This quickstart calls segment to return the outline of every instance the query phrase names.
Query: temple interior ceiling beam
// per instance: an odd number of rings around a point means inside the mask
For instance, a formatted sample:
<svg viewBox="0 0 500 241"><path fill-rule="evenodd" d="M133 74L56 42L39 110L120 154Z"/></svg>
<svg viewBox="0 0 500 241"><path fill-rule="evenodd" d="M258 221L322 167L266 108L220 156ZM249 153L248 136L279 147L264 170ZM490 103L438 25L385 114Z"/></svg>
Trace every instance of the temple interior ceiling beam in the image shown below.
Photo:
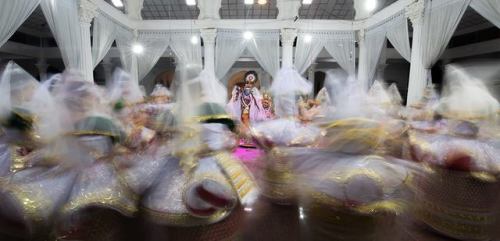
<svg viewBox="0 0 500 241"><path fill-rule="evenodd" d="M144 30L160 30L187 29L219 28L260 29L273 29L292 28L312 30L358 30L362 28L366 28L379 22L396 13L405 9L409 5L416 1L414 0L400 0L383 9L366 19L352 21L346 20L327 20L295 19L302 2L298 0L278 0L277 5L279 13L277 19L220 19L219 11L221 0L200 0L197 7L200 8L200 16L195 20L143 20L137 17L138 9L142 9L143 0L129 0L129 6L134 6L127 10L127 15L110 5L103 0L95 0L101 12L106 14L118 22L131 29Z"/></svg>

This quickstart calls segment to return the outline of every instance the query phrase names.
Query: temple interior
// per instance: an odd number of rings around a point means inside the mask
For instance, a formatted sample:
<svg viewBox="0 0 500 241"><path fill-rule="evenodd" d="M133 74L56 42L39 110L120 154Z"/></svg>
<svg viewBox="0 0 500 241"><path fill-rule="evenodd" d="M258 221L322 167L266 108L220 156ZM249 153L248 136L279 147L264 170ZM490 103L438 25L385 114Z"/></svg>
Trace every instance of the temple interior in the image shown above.
<svg viewBox="0 0 500 241"><path fill-rule="evenodd" d="M500 0L0 0L0 241L409 241L500 241Z"/></svg>

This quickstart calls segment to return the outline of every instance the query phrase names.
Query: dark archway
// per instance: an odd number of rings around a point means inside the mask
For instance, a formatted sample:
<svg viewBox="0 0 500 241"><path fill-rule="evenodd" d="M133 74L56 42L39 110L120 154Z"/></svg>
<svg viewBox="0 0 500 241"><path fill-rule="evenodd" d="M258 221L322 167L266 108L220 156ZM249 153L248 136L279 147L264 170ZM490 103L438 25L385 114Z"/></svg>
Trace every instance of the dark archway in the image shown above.
<svg viewBox="0 0 500 241"><path fill-rule="evenodd" d="M314 74L314 95L315 97L318 93L324 86L326 75L326 73L322 71L316 71Z"/></svg>

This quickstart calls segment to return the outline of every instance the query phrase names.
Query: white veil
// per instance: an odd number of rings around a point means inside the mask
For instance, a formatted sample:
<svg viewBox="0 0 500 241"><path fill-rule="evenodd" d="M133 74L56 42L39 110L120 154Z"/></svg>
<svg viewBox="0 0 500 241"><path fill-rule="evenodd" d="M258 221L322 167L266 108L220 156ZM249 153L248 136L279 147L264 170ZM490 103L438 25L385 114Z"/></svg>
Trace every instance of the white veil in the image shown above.
<svg viewBox="0 0 500 241"><path fill-rule="evenodd" d="M297 96L310 94L312 90L312 85L304 78L294 68L284 67L279 70L269 90L272 94L276 113L279 117L285 118L283 117L298 116L298 111Z"/></svg>
<svg viewBox="0 0 500 241"><path fill-rule="evenodd" d="M363 89L362 84L357 80L348 76L347 73L339 69L334 69L327 72L325 84L330 93L330 96L332 103L336 108L334 115L334 119L339 119L353 117L357 117L366 115L367 94Z"/></svg>
<svg viewBox="0 0 500 241"><path fill-rule="evenodd" d="M176 70L176 81L178 82L179 86L176 93L176 106L174 112L180 122L185 123L190 121L190 119L196 116L197 108L201 105L202 101L201 97L202 89L201 83L198 75L201 70L201 66L197 65L180 65Z"/></svg>
<svg viewBox="0 0 500 241"><path fill-rule="evenodd" d="M449 117L463 119L491 119L491 118L495 119L499 110L499 102L489 91L485 84L479 79L474 78L468 75L464 69L454 65L448 65L446 71L446 84L443 90L443 95L438 106L438 112Z"/></svg>
<svg viewBox="0 0 500 241"><path fill-rule="evenodd" d="M114 71L112 80L111 81L110 86L108 86L108 91L109 97L112 102L115 102L121 99L128 103L137 103L143 101L144 97L139 84L132 79L130 74L127 73L119 68Z"/></svg>
<svg viewBox="0 0 500 241"><path fill-rule="evenodd" d="M60 113L53 97L46 86L42 85L33 77L21 67L12 61L7 64L0 80L0 119L4 119L8 117L13 109L17 108L21 108L27 111L34 116L33 129L42 140L50 140L61 134Z"/></svg>

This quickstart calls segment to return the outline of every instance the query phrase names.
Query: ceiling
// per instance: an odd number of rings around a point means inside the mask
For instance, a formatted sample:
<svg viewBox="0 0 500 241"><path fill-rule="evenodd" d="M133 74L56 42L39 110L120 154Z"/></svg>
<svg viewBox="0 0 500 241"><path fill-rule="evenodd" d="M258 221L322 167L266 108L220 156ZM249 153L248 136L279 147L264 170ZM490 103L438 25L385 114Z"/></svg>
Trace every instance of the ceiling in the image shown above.
<svg viewBox="0 0 500 241"><path fill-rule="evenodd" d="M184 0L145 0L142 14L144 19L196 19L199 13L197 6L187 6ZM302 5L299 11L300 18L307 19L345 19L350 20L354 18L353 0L314 0L311 5ZM221 18L226 19L272 19L277 17L278 11L276 4L276 0L268 0L268 3L264 5L245 5L242 0L222 0L222 5L220 10ZM47 37L51 36L50 31L40 7L38 7L22 26L24 33L29 34L31 30L33 35ZM480 25L482 29L494 26L481 16L475 11L469 7L465 13L456 31L463 31ZM386 0L384 6L386 7L397 0Z"/></svg>
<svg viewBox="0 0 500 241"><path fill-rule="evenodd" d="M300 18L309 19L332 19L353 20L355 15L354 6L354 0L338 0L334 1L324 0L315 0L312 4L308 5L304 5L300 8L299 13Z"/></svg>
<svg viewBox="0 0 500 241"><path fill-rule="evenodd" d="M245 5L242 0L222 0L221 8L220 13L222 19L275 19L278 14L278 10L276 6L276 0L268 0L268 3L263 5L256 4L250 5Z"/></svg>
<svg viewBox="0 0 500 241"><path fill-rule="evenodd" d="M194 6L187 6L185 0L145 0L143 6L142 13L143 19L196 19L199 13L198 7Z"/></svg>
<svg viewBox="0 0 500 241"><path fill-rule="evenodd" d="M354 19L354 5L353 0L314 0L312 4L300 6L299 14L300 18L309 19L337 19L350 20ZM198 15L199 11L196 6L187 6L184 0L145 0L142 14L144 19L196 19ZM249 5L245 5L243 0L222 0L220 14L222 19L275 19L278 14L278 10L276 6L276 0L268 0L267 4L261 5L257 4ZM386 7L397 0L385 0L383 7Z"/></svg>
<svg viewBox="0 0 500 241"><path fill-rule="evenodd" d="M484 25L486 29L486 27L493 27L494 25L483 17L470 7L468 7L457 28L457 31L459 31L475 27L473 26Z"/></svg>

